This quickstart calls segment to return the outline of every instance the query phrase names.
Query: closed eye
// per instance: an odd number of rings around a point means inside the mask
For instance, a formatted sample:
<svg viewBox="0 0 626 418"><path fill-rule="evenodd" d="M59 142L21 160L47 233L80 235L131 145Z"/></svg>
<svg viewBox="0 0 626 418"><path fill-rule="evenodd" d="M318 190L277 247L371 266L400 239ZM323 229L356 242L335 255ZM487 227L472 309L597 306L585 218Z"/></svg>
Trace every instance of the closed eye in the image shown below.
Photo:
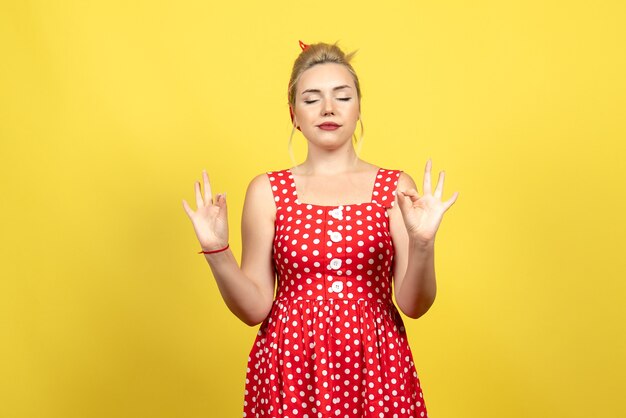
<svg viewBox="0 0 626 418"><path fill-rule="evenodd" d="M336 99L342 101L346 102L350 101L352 98L353 97L350 97L346 98L338 98ZM316 102L319 100L304 100L304 103L307 104L311 104Z"/></svg>

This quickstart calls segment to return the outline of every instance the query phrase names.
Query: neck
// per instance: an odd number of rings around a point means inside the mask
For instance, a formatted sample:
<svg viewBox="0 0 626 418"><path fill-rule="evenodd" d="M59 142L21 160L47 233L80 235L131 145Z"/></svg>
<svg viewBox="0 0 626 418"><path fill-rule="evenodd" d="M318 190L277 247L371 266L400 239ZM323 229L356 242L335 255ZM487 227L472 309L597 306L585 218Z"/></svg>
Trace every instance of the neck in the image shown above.
<svg viewBox="0 0 626 418"><path fill-rule="evenodd" d="M306 159L303 163L296 166L292 171L298 174L315 175L321 174L324 175L332 175L355 171L364 163L357 156L351 141L340 149L330 150L326 150L315 148L309 146Z"/></svg>

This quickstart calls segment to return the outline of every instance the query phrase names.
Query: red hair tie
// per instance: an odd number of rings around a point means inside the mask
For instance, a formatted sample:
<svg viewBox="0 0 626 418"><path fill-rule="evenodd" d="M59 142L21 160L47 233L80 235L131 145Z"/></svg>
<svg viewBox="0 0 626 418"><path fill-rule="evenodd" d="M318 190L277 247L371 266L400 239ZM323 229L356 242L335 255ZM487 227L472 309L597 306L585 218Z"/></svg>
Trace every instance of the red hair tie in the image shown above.
<svg viewBox="0 0 626 418"><path fill-rule="evenodd" d="M302 51L306 51L310 46L299 40L299 46L301 47ZM294 113L292 108L290 104L289 107L290 117L291 119L293 125L294 117ZM297 127L297 129L301 131L300 127Z"/></svg>

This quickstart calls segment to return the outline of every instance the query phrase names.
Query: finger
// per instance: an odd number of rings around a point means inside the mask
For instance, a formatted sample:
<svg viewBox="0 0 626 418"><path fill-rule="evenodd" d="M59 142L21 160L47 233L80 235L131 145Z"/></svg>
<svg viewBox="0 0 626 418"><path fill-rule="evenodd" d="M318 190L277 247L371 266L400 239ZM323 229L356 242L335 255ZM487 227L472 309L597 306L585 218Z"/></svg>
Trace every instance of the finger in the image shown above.
<svg viewBox="0 0 626 418"><path fill-rule="evenodd" d="M197 181L194 184L196 200L197 207L198 209L205 206L204 203L201 192L200 183L201 182Z"/></svg>
<svg viewBox="0 0 626 418"><path fill-rule="evenodd" d="M212 192L209 180L208 174L205 169L203 171L204 193L204 201L209 205L213 204L213 201Z"/></svg>
<svg viewBox="0 0 626 418"><path fill-rule="evenodd" d="M443 193L443 186L445 178L445 171L440 171L438 179L437 184L434 195L437 198L441 199L441 197Z"/></svg>
<svg viewBox="0 0 626 418"><path fill-rule="evenodd" d="M226 192L222 194L218 194L216 197L216 203L220 208L220 213L222 213L223 212L226 217L227 211Z"/></svg>
<svg viewBox="0 0 626 418"><path fill-rule="evenodd" d="M402 192L398 193L398 203L401 213L406 214L408 210L412 207L412 202L409 195L408 197L405 193L406 192Z"/></svg>
<svg viewBox="0 0 626 418"><path fill-rule="evenodd" d="M424 182L423 186L424 194L425 195L431 194L431 168L432 164L431 159L429 159L426 164L424 176Z"/></svg>
<svg viewBox="0 0 626 418"><path fill-rule="evenodd" d="M450 199L449 199L443 204L444 208L444 211L448 210L455 202L456 201L459 194L459 192L455 192Z"/></svg>
<svg viewBox="0 0 626 418"><path fill-rule="evenodd" d="M184 200L182 201L184 209L190 219L191 219L193 212L193 211L186 201L186 200L182 199Z"/></svg>
<svg viewBox="0 0 626 418"><path fill-rule="evenodd" d="M409 189L401 192L402 195L407 197L410 198L411 203L416 202L420 197L416 189Z"/></svg>

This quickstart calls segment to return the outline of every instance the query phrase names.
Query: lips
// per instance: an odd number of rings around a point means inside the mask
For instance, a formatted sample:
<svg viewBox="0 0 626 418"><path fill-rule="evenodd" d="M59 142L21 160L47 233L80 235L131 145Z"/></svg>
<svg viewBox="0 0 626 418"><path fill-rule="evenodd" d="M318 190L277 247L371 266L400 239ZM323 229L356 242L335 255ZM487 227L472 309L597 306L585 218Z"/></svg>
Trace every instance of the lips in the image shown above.
<svg viewBox="0 0 626 418"><path fill-rule="evenodd" d="M334 130L342 126L335 123L330 122L326 122L317 126L320 127L318 128L325 130Z"/></svg>

